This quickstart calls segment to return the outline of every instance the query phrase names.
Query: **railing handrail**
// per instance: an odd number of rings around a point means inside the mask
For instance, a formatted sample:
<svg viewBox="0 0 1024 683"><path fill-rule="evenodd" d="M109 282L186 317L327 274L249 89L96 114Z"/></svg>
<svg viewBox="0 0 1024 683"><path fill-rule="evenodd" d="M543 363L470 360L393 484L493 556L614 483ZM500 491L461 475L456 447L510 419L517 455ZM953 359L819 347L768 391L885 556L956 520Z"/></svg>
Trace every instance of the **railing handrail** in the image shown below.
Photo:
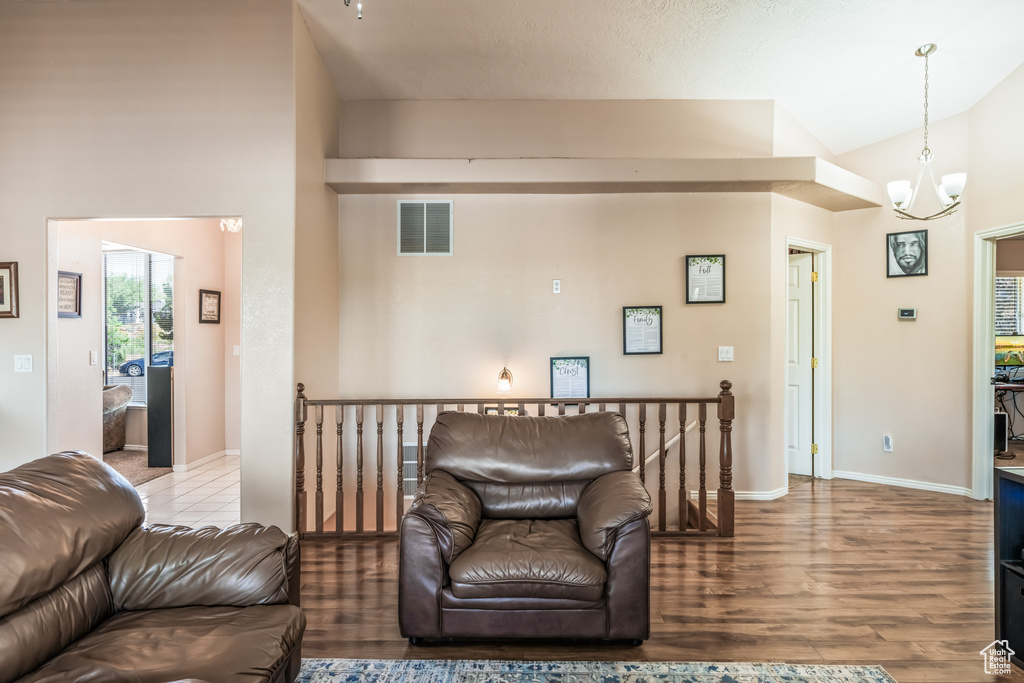
<svg viewBox="0 0 1024 683"><path fill-rule="evenodd" d="M347 399L313 399L300 397L308 406L355 405L485 405L503 404L508 405L528 404L563 405L576 405L582 403L587 405L612 404L662 403L671 404L686 403L690 404L705 403L722 403L722 395L711 397L656 397L568 398L520 398L516 397L502 398L367 398Z"/></svg>

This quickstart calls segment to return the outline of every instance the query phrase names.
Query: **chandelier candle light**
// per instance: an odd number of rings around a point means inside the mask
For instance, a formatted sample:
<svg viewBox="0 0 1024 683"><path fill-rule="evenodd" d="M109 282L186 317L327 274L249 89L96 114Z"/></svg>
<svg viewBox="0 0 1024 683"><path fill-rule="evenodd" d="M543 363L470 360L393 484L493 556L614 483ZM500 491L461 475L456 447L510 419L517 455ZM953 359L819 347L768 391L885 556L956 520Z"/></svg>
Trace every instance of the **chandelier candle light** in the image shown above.
<svg viewBox="0 0 1024 683"><path fill-rule="evenodd" d="M357 0L357 19L362 19L362 4L361 0ZM346 7L350 6L351 0L343 0Z"/></svg>
<svg viewBox="0 0 1024 683"><path fill-rule="evenodd" d="M920 165L916 183L912 191L908 180L901 180L888 183L887 190L895 212L899 218L914 220L932 220L953 214L960 203L960 199L966 183L966 173L955 173L942 176L941 185L936 183L931 164L934 157L928 146L928 57L937 50L937 44L930 43L920 46L914 55L925 58L924 81L924 145L919 159ZM926 169L942 209L933 214L925 216L917 216L910 213L919 193L921 182Z"/></svg>

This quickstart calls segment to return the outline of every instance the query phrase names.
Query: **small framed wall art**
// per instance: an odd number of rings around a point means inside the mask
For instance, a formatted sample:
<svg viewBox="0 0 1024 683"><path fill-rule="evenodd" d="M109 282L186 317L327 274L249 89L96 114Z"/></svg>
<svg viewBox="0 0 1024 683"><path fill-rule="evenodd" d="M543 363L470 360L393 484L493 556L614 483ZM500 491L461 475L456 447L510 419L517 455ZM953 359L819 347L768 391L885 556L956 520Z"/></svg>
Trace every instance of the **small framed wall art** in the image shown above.
<svg viewBox="0 0 1024 683"><path fill-rule="evenodd" d="M219 324L221 311L221 291L199 289L199 323L206 323Z"/></svg>
<svg viewBox="0 0 1024 683"><path fill-rule="evenodd" d="M713 303L725 303L725 255L686 255L686 304Z"/></svg>
<svg viewBox="0 0 1024 683"><path fill-rule="evenodd" d="M927 243L928 239L927 230L887 234L886 246L887 260L887 277L899 277L923 275L927 275Z"/></svg>
<svg viewBox="0 0 1024 683"><path fill-rule="evenodd" d="M623 311L623 353L627 355L662 354L662 306L624 306Z"/></svg>
<svg viewBox="0 0 1024 683"><path fill-rule="evenodd" d="M57 279L57 313L59 318L82 318L82 313L81 303L82 299L82 273L59 271Z"/></svg>
<svg viewBox="0 0 1024 683"><path fill-rule="evenodd" d="M551 398L589 398L589 357L552 357L550 361L551 365Z"/></svg>
<svg viewBox="0 0 1024 683"><path fill-rule="evenodd" d="M19 318L18 303L18 262L0 262L0 318Z"/></svg>

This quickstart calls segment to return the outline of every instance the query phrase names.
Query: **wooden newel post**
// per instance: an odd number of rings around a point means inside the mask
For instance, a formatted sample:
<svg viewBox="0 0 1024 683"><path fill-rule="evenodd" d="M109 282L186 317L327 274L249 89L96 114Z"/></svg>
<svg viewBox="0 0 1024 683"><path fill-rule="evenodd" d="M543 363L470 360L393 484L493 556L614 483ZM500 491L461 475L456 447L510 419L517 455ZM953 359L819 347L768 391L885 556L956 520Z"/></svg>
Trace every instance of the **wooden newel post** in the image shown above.
<svg viewBox="0 0 1024 683"><path fill-rule="evenodd" d="M307 531L306 524L307 520L306 497L304 482L304 469L305 461L304 438L305 424L307 413L305 402L304 387L303 383L298 383L295 410L296 433L295 460L296 476L295 483L296 487L295 506L295 528L301 535Z"/></svg>
<svg viewBox="0 0 1024 683"><path fill-rule="evenodd" d="M724 537L734 537L735 494L732 488L732 447L731 440L732 424L735 414L735 399L731 392L732 382L725 380L720 383L721 388L718 415L720 426L720 487L718 491L718 510L720 534Z"/></svg>

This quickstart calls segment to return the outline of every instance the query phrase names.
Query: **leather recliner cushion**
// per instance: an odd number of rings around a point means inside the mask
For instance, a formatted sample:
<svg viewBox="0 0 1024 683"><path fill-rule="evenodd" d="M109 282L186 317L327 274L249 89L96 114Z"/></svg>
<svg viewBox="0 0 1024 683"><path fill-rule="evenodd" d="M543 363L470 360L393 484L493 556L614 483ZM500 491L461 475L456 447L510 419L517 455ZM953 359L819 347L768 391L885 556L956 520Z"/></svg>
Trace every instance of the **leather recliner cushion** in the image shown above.
<svg viewBox="0 0 1024 683"><path fill-rule="evenodd" d="M298 643L305 625L305 618L300 609L291 605L261 605L249 607L190 607L155 610L121 612L19 683L64 683L68 681L131 681L135 683L163 683L188 677L221 683L239 683L270 678L287 663L287 658Z"/></svg>
<svg viewBox="0 0 1024 683"><path fill-rule="evenodd" d="M472 545L455 559L449 569L452 595L458 598L547 598L592 601L602 599L607 575L603 564L581 544L576 520L483 520Z"/></svg>

